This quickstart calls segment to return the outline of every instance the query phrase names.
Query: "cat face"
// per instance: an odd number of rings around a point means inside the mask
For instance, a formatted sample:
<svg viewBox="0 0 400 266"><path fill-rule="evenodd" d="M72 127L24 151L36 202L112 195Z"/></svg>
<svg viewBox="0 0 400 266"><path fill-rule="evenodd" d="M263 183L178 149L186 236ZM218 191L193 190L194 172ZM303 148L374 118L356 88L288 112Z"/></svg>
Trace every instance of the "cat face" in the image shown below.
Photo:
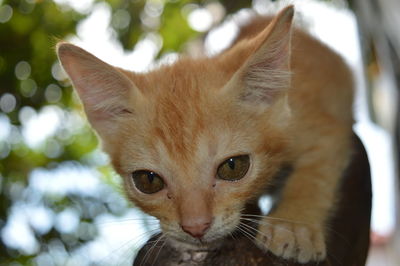
<svg viewBox="0 0 400 266"><path fill-rule="evenodd" d="M267 114L242 108L228 97L221 95L219 89L212 92L208 89L199 87L196 94L188 95L185 86L170 88L165 84L163 90L174 90L174 94L147 97L148 103L136 108L136 112L143 114L136 118L134 113L118 121L121 123L112 143L104 143L111 155L114 166L124 179L128 197L146 212L160 219L163 230L170 237L186 243L199 243L200 234L202 242L210 242L233 231L239 222L240 212L247 201L257 196L260 189L264 187L275 167L276 162L279 158L283 142L278 134L278 130L265 123L269 118ZM225 174L224 169L230 169L228 162L234 163L236 172ZM146 84L149 89L152 84ZM192 87L191 92L197 89Z"/></svg>
<svg viewBox="0 0 400 266"><path fill-rule="evenodd" d="M291 19L294 13L286 11L278 15L265 30L252 39L244 40L222 54L213 58L193 59L182 59L172 65L144 74L136 74L112 67L83 50L70 44L62 43L57 46L58 55L63 66L73 83L83 103L88 119L101 138L104 150L110 155L114 168L123 177L127 195L138 207L159 219L162 228L167 237L176 241L197 245L211 242L232 232L240 222L240 213L246 203L259 195L279 166L284 157L286 123L290 114L286 99L286 89L290 87L289 56Z"/></svg>

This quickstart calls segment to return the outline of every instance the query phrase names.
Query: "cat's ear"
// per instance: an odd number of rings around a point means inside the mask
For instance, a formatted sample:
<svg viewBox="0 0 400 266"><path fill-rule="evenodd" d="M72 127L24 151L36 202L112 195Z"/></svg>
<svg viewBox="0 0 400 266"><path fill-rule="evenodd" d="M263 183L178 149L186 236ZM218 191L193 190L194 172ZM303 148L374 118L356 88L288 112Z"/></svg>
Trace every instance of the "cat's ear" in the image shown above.
<svg viewBox="0 0 400 266"><path fill-rule="evenodd" d="M290 87L291 73L290 68L291 32L294 10L293 6L288 6L279 13L270 23L266 29L261 32L254 38L248 42L247 47L253 51L245 62L234 75L230 83L233 84L240 84L239 93L241 100L252 104L262 103L264 105L269 105L274 101L276 97L284 92Z"/></svg>
<svg viewBox="0 0 400 266"><path fill-rule="evenodd" d="M129 99L133 97L139 97L140 92L126 75L116 68L102 61L93 55L74 45L62 42L56 46L58 58L73 84L84 106L89 121L99 134L106 133L111 133L116 124L114 120L119 117L133 113L132 106L129 106Z"/></svg>

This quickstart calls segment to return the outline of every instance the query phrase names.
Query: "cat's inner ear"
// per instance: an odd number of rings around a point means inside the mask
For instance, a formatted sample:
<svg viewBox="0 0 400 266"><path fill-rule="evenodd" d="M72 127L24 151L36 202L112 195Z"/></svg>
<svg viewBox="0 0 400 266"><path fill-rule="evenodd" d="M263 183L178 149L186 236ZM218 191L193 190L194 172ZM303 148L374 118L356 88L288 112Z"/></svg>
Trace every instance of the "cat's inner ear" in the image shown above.
<svg viewBox="0 0 400 266"><path fill-rule="evenodd" d="M92 125L100 134L104 131L109 131L114 125L113 120L121 116L129 114L133 112L132 106L129 106L129 100L132 96L137 97L140 93L131 80L126 75L116 68L102 61L96 57L82 49L74 45L67 43L59 43L57 46L57 53L60 61L63 67L73 84L83 104L88 118Z"/></svg>
<svg viewBox="0 0 400 266"><path fill-rule="evenodd" d="M241 100L252 104L257 103L263 103L268 105L272 103L278 95L282 95L290 86L291 74L290 68L291 30L294 11L293 6L288 6L277 15L264 30L251 40L245 45L253 51L248 58L235 74L232 78L231 83L236 84L241 84L239 95Z"/></svg>

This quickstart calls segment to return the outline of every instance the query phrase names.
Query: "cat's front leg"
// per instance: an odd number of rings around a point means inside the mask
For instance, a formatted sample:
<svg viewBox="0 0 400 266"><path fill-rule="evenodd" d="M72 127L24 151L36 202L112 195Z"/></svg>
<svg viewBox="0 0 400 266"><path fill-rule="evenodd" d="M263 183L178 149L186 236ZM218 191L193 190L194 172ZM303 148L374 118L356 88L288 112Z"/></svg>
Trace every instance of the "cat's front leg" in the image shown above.
<svg viewBox="0 0 400 266"><path fill-rule="evenodd" d="M301 263L306 263L310 261L320 261L326 258L326 244L325 240L326 230L326 222L330 214L334 208L334 204L336 200L336 189L339 181L348 162L349 154L346 143L342 142L331 142L338 146L326 149L303 159L299 160L294 171L287 181L282 193L282 198L277 207L271 214L262 218L259 222L258 233L256 237L257 244L276 255L287 259L291 259Z"/></svg>
<svg viewBox="0 0 400 266"><path fill-rule="evenodd" d="M325 235L323 223L313 224L305 224L301 222L285 222L292 219L282 218L282 216L276 217L275 216L269 217L269 216L262 219L256 241L259 246L263 249L271 252L277 256L287 259L291 259L301 263L306 263L310 261L320 261L326 258L326 247L324 233Z"/></svg>

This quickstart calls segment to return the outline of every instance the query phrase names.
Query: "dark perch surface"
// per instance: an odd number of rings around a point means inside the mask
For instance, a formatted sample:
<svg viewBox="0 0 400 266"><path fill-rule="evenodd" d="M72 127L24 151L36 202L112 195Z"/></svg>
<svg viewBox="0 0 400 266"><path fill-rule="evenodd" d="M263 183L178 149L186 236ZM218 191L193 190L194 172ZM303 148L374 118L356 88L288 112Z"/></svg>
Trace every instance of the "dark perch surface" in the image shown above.
<svg viewBox="0 0 400 266"><path fill-rule="evenodd" d="M328 233L328 257L326 261L318 263L311 263L306 265L333 266L360 266L365 265L369 244L370 215L371 205L371 186L368 159L362 144L356 136L354 139L354 154L353 159L348 169L344 174L343 181L341 185L339 196L340 200L339 207L334 216L330 221ZM168 246L160 243L151 248L154 240L159 236L154 236L139 252L134 262L134 266L141 266L160 265L165 266L180 265L195 266L205 265L246 266L258 265L287 266L303 265L283 260L264 252L259 249L249 240L245 237L234 237L237 239L228 238L224 240L220 248L214 250L201 252L179 252Z"/></svg>

